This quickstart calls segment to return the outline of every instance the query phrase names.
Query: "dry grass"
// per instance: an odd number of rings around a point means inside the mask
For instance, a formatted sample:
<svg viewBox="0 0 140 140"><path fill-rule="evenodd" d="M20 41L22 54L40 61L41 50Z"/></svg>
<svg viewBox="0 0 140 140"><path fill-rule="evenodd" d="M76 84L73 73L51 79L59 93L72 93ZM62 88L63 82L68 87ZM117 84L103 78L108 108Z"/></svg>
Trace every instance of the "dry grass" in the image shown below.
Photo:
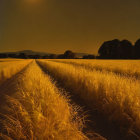
<svg viewBox="0 0 140 140"><path fill-rule="evenodd" d="M78 67L68 64L61 63L57 62L45 61L41 60L43 61L38 61L40 65L50 73L56 79L65 87L72 91L73 93L77 94L81 97L80 98L84 99L89 106L94 109L96 109L102 113L112 122L116 124L120 127L121 132L127 137L132 136L138 139L140 138L140 85L139 81L130 78L122 77L111 72L104 71L88 70L83 67ZM120 65L120 69L123 70L123 69ZM113 60L111 63L113 64ZM105 67L108 67L108 63L107 66ZM104 65L103 68L104 70Z"/></svg>
<svg viewBox="0 0 140 140"><path fill-rule="evenodd" d="M114 72L114 73L129 77L132 77L140 79L140 60L76 60L73 59L69 60L53 60L53 61L65 63L72 64L77 66L81 66L87 69L92 70L97 70L101 71Z"/></svg>
<svg viewBox="0 0 140 140"><path fill-rule="evenodd" d="M73 110L73 106L70 105L68 100L56 87L48 75L45 75L37 65L34 61L24 72L15 79L15 81L17 80L15 88L18 88L17 92L13 93L9 97L9 94L5 95L5 102L0 107L1 114L0 115L0 125L1 133L0 135L1 139L5 139L24 140L28 139L29 140L79 140L88 139L81 131L83 124L82 120L77 116L77 112Z"/></svg>
<svg viewBox="0 0 140 140"><path fill-rule="evenodd" d="M0 84L5 81L5 80L9 78L17 73L30 63L32 60L26 60L16 61L12 61L12 59L10 59L9 58L7 62L7 59L5 60L2 61L4 62L0 62ZM9 61L10 60L10 63Z"/></svg>

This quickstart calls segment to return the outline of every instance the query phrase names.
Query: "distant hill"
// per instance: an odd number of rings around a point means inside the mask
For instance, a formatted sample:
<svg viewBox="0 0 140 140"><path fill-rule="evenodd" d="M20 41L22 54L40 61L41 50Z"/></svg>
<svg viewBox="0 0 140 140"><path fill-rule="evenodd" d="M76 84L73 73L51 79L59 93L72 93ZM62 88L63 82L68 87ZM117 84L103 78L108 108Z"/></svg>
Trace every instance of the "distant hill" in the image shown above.
<svg viewBox="0 0 140 140"><path fill-rule="evenodd" d="M42 56L46 55L50 55L52 53L39 52L34 51L30 50L23 50L23 51L9 52L4 52L7 54L17 54L17 55L21 53L23 53L27 55L38 55Z"/></svg>
<svg viewBox="0 0 140 140"><path fill-rule="evenodd" d="M24 50L22 51L17 52L20 53L24 53L28 55L42 55L40 56L46 55L50 55L52 53L39 52L34 51L30 50Z"/></svg>

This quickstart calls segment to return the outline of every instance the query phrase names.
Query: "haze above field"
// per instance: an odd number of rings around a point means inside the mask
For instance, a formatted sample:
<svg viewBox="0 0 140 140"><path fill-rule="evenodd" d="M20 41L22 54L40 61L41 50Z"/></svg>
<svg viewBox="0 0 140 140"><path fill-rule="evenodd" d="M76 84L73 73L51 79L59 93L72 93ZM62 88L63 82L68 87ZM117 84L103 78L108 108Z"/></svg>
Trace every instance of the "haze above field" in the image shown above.
<svg viewBox="0 0 140 140"><path fill-rule="evenodd" d="M104 1L94 0L34 0L11 0L13 1L5 0L1 0L0 3L0 52L4 52L24 50L33 50L41 52L62 53L66 50L71 50L75 52L96 53L101 44L106 40L110 40L115 38L124 39L128 39L134 43L140 36L140 27L139 29L140 21L140 9L139 11L140 1L138 0L120 0L116 1L108 0Z"/></svg>

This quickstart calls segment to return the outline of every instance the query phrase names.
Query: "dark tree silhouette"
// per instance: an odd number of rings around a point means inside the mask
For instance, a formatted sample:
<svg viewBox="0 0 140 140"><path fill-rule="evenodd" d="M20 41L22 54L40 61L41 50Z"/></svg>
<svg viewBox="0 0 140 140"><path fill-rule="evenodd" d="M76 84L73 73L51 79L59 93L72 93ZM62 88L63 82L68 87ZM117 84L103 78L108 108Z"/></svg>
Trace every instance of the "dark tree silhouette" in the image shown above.
<svg viewBox="0 0 140 140"><path fill-rule="evenodd" d="M61 54L56 57L59 59L64 59L64 54Z"/></svg>
<svg viewBox="0 0 140 140"><path fill-rule="evenodd" d="M57 55L55 54L51 54L50 56L49 54L49 59L57 59Z"/></svg>
<svg viewBox="0 0 140 140"><path fill-rule="evenodd" d="M119 41L118 39L114 39L114 40L104 42L101 46L98 51L99 55L99 58L108 59L132 59L133 57L133 52L134 48L131 42L127 40L125 40Z"/></svg>
<svg viewBox="0 0 140 140"><path fill-rule="evenodd" d="M43 58L39 55L34 55L34 59L40 59Z"/></svg>
<svg viewBox="0 0 140 140"><path fill-rule="evenodd" d="M14 54L8 54L7 53L8 57L13 58L18 58L17 54L13 53Z"/></svg>
<svg viewBox="0 0 140 140"><path fill-rule="evenodd" d="M120 52L120 58L123 59L131 59L133 55L133 46L131 42L127 40L122 40L120 43L120 50L119 48Z"/></svg>
<svg viewBox="0 0 140 140"><path fill-rule="evenodd" d="M114 40L104 42L101 46L98 51L100 58L108 59L112 59L119 58L119 54L120 42L118 39L114 39Z"/></svg>
<svg viewBox="0 0 140 140"><path fill-rule="evenodd" d="M27 55L24 53L20 53L18 57L22 59L27 59Z"/></svg>
<svg viewBox="0 0 140 140"><path fill-rule="evenodd" d="M96 58L95 55L85 55L84 54L83 59L95 59Z"/></svg>
<svg viewBox="0 0 140 140"><path fill-rule="evenodd" d="M7 58L9 56L5 53L0 53L0 58Z"/></svg>
<svg viewBox="0 0 140 140"><path fill-rule="evenodd" d="M135 44L134 47L134 54L136 59L140 59L140 39L138 39Z"/></svg>
<svg viewBox="0 0 140 140"><path fill-rule="evenodd" d="M65 51L64 55L63 55L65 59L74 59L75 57L75 55L72 51L68 50L66 51Z"/></svg>
<svg viewBox="0 0 140 140"><path fill-rule="evenodd" d="M34 55L27 55L28 59L34 59Z"/></svg>
<svg viewBox="0 0 140 140"><path fill-rule="evenodd" d="M43 57L42 55L42 59L49 59L49 56L48 55L44 55Z"/></svg>
<svg viewBox="0 0 140 140"><path fill-rule="evenodd" d="M37 55L31 55L25 56L25 58L32 59L42 59L43 57L39 55L35 54Z"/></svg>

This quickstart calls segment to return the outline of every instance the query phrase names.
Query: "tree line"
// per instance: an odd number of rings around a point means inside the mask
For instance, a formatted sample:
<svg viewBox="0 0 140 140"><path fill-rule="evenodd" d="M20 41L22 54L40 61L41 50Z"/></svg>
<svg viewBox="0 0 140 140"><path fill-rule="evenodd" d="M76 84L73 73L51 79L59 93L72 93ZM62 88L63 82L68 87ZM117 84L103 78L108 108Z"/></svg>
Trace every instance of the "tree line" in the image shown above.
<svg viewBox="0 0 140 140"><path fill-rule="evenodd" d="M140 59L140 39L137 40L133 46L131 42L127 40L123 40L121 41L117 39L115 39L113 40L107 41L102 44L98 51L99 56L98 57L98 58L105 59Z"/></svg>
<svg viewBox="0 0 140 140"><path fill-rule="evenodd" d="M58 55L54 54L44 55L44 56L36 54L37 55L28 55L25 53L21 53L17 54L15 53L11 54L10 52L10 54L6 53L0 53L0 58L14 58L29 59L78 59L78 58L75 53L70 50L68 50L63 53L65 54L60 54ZM95 55L85 55L81 58L86 59L95 59Z"/></svg>
<svg viewBox="0 0 140 140"><path fill-rule="evenodd" d="M44 55L44 56L36 54L37 55L28 55L25 53L18 53L20 54L12 53L13 54L9 53L11 54L5 53L0 53L0 58L14 58L29 59L76 59L76 57L75 53L71 52L73 51L68 50L64 52L64 54L57 55L55 54Z"/></svg>
<svg viewBox="0 0 140 140"><path fill-rule="evenodd" d="M98 51L98 56L92 55L85 55L81 58L84 59L118 59L140 59L140 39L137 40L133 46L130 41L126 40L122 40L114 39L115 40L106 41L101 45ZM75 53L70 50L68 50L63 53L65 54L58 54L60 55L52 54L42 56L37 54L35 55L27 55L26 53L22 53L16 54L17 53L12 54L4 53L0 53L0 58L13 58L30 59L78 59L78 58Z"/></svg>

